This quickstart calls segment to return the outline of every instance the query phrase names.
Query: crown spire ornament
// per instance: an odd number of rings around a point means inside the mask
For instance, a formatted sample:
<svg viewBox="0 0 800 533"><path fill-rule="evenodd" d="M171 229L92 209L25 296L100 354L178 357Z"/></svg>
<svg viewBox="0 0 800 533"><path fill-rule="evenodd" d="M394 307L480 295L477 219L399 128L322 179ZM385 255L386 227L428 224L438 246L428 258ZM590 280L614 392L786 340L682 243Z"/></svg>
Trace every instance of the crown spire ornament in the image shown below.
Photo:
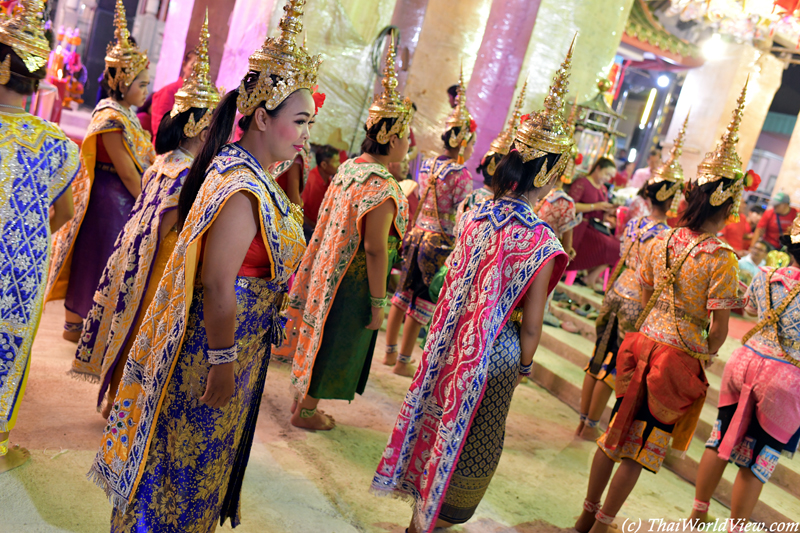
<svg viewBox="0 0 800 533"><path fill-rule="evenodd" d="M492 156L497 155L501 157L508 153L513 143L522 114L521 110L526 92L527 84L527 79L521 90L506 127L490 144L490 149L484 156L483 160L490 159L485 171L491 176L494 176L498 162L498 158Z"/></svg>
<svg viewBox="0 0 800 533"><path fill-rule="evenodd" d="M663 183L662 187L656 192L656 201L663 202L670 198L674 198L667 213L673 217L677 212L682 192L685 188L684 179L684 173L679 160L685 139L685 135L690 113L688 113L669 154L666 160L653 172L652 177L648 180L647 185L651 185Z"/></svg>
<svg viewBox="0 0 800 533"><path fill-rule="evenodd" d="M394 41L394 34L392 34L386 57L384 72L382 83L383 90L381 94L375 96L374 100L368 111L368 117L364 127L369 130L383 119L397 119L387 132L385 121L375 139L380 144L387 144L394 134L401 138L406 134L407 127L413 118L414 111L410 99L405 98L396 91L398 83L395 66L396 52Z"/></svg>
<svg viewBox="0 0 800 533"><path fill-rule="evenodd" d="M209 126L212 113L220 100L220 93L214 84L209 80L209 69L208 46L209 37L208 24L208 10L206 9L204 22L201 28L198 46L195 48L196 60L193 66L191 75L185 80L181 88L175 95L175 103L170 113L173 118L181 113L193 108L203 109L207 110L199 121L195 122L194 114L190 115L189 119L184 128L184 132L188 138L193 138Z"/></svg>
<svg viewBox="0 0 800 533"><path fill-rule="evenodd" d="M283 8L285 13L279 24L280 35L276 38L271 37L267 38L261 48L255 51L249 58L249 70L258 74L255 85L248 94L244 79L240 85L237 107L244 116L250 116L263 101L267 110L274 110L289 96L297 90L306 89L313 93L317 85L317 78L319 66L322 60L320 55L310 56L303 45L297 43L297 37L303 30L302 16L305 0L288 0Z"/></svg>
<svg viewBox="0 0 800 533"><path fill-rule="evenodd" d="M534 179L534 187L541 187L547 184L553 177L558 176L563 172L571 155L571 150L574 145L571 129L565 122L562 115L566 95L568 88L572 57L577 36L576 32L566 56L554 78L548 94L544 101L544 109L524 117L516 135L514 145L526 163L549 154L559 154L560 156L552 168L548 169L545 161L542 166L540 171Z"/></svg>
<svg viewBox="0 0 800 533"><path fill-rule="evenodd" d="M459 152L458 162L463 164L463 155L466 147L476 128L476 125L467 107L466 88L463 75L463 65L462 63L457 90L456 105L448 117L445 122L445 131L460 127L458 135L451 135L448 142L450 148L460 147Z"/></svg>
<svg viewBox="0 0 800 533"><path fill-rule="evenodd" d="M11 15L0 23L0 42L9 46L20 58L31 75L46 65L50 52L50 45L44 34L43 18L44 10L44 0L19 0L16 7ZM11 55L7 55L0 64L0 85L7 84L11 74L10 65Z"/></svg>
<svg viewBox="0 0 800 533"><path fill-rule="evenodd" d="M149 66L149 60L146 53L142 51L130 41L130 34L128 29L125 8L122 0L117 0L116 3L114 23L115 27L115 43L109 43L105 59L106 68L105 73L109 87L113 90L121 90L122 86L129 87L138 75ZM115 72L112 77L109 68L114 68Z"/></svg>
<svg viewBox="0 0 800 533"><path fill-rule="evenodd" d="M736 151L736 146L738 142L738 132L744 113L746 93L749 80L749 75L737 101L736 107L732 113L732 118L725 132L714 150L708 153L698 167L697 185L701 186L708 183L721 182L710 198L710 204L715 207L721 205L729 198L733 198L733 207L731 215L737 222L739 217L739 205L744 189L744 179L745 175L742 169L741 161ZM726 188L723 179L734 180Z"/></svg>

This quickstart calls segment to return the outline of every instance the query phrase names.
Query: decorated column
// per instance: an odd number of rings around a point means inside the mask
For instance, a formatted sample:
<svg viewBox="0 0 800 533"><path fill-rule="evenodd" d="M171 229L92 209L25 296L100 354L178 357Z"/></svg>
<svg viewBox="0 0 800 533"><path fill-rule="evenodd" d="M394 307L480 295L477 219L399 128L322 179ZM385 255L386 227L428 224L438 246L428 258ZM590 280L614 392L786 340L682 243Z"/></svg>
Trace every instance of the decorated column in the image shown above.
<svg viewBox="0 0 800 533"><path fill-rule="evenodd" d="M568 47L575 32L579 33L574 54L568 101L572 102L576 97L580 103L589 100L597 94L597 80L607 75L619 46L631 8L633 0L541 0L527 52L520 74L520 87L525 79L529 79L525 110L530 111L541 105L554 73L558 69L563 53Z"/></svg>
<svg viewBox="0 0 800 533"><path fill-rule="evenodd" d="M465 80L470 79L475 61L483 36L492 2L491 0L429 0L413 61L406 82L405 93L418 107L413 124L416 140L422 154L427 155L440 152L443 147L441 139L444 121L451 111L446 91L448 87L457 83L462 62Z"/></svg>
<svg viewBox="0 0 800 533"><path fill-rule="evenodd" d="M778 192L782 191L790 195L792 204L796 205L800 204L800 116L799 116L791 136L775 186L773 190L773 195Z"/></svg>
<svg viewBox="0 0 800 533"><path fill-rule="evenodd" d="M687 127L686 140L682 161L687 176L694 177L698 165L703 159L706 153L714 149L716 141L722 136L730 121L730 110L734 108L745 81L749 78L744 115L739 130L739 140L737 151L745 168L756 143L775 93L781 84L783 63L768 52L763 52L747 44L726 44L721 47L717 57L708 59L703 66L689 71L676 104L674 116L684 118L691 108L691 117ZM673 121L666 138L674 138L680 127L680 121Z"/></svg>
<svg viewBox="0 0 800 533"><path fill-rule="evenodd" d="M397 0L392 18L391 24L399 29L401 36L401 40L398 50L400 69L397 74L399 92L404 92L410 66L417 47L429 0Z"/></svg>
<svg viewBox="0 0 800 533"><path fill-rule="evenodd" d="M490 142L503 130L507 116L504 111L510 108L522 67L529 41L541 0L493 0L485 30L467 92L472 114L478 124L477 139L472 159L476 165L489 149ZM476 176L476 181L481 181L480 176Z"/></svg>

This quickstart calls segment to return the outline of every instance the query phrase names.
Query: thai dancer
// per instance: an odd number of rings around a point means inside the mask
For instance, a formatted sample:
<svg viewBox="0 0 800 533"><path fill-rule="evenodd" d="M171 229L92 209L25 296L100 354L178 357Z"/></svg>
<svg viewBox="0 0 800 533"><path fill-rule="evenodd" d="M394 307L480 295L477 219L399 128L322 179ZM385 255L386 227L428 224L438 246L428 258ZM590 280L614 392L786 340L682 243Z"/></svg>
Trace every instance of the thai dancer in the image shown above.
<svg viewBox="0 0 800 533"><path fill-rule="evenodd" d="M310 57L296 39L302 32L302 0L289 0L279 25L280 36L268 39L249 59L249 69L238 89L227 94L214 111L206 140L183 185L178 203L180 232L172 254L128 356L121 382L90 475L108 494L114 506L110 529L115 532L171 530L209 532L230 517L232 527L239 523L240 492L252 442L269 361L270 347L284 333L280 313L289 277L297 267L305 247L300 207L292 204L266 169L277 161L289 160L308 137L308 124L315 110L311 92L316 83L320 57ZM244 133L239 142L227 144L238 111L242 116L238 123Z"/></svg>
<svg viewBox="0 0 800 533"><path fill-rule="evenodd" d="M470 520L482 498L496 469L502 452L506 420L513 393L522 376L530 374L541 333L545 303L569 261L553 231L534 214L532 205L550 190L565 168L574 141L561 115L572 57L572 46L545 99L543 111L533 113L520 125L510 152L500 161L493 178L494 201L483 203L465 215L440 295L422 360L406 397L372 483L372 490L380 495L390 493L413 500L414 510L408 532L428 533L436 527L446 527Z"/></svg>

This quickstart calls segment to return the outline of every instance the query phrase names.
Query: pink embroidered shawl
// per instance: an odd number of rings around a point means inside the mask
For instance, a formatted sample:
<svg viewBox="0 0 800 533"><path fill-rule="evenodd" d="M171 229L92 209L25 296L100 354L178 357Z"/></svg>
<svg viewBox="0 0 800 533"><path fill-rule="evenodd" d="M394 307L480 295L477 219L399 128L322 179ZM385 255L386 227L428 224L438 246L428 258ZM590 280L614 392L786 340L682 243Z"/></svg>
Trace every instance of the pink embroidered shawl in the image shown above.
<svg viewBox="0 0 800 533"><path fill-rule="evenodd" d="M456 247L448 260L449 268L435 313L420 367L405 398L389 441L372 482L372 490L379 494L388 492L415 499L415 515L420 531L429 532L433 527L466 436L485 389L489 353L499 332L543 265L552 260L556 261L548 292L552 291L567 265L567 257L552 230L537 217L525 202L504 199L493 202L486 202L465 215Z"/></svg>

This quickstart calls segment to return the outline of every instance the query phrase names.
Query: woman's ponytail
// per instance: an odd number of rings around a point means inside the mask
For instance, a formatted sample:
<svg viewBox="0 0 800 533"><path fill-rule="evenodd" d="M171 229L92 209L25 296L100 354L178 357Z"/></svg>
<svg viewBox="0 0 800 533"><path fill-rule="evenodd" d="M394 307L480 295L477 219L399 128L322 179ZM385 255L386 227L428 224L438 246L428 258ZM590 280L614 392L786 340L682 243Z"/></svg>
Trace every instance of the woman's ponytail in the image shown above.
<svg viewBox="0 0 800 533"><path fill-rule="evenodd" d="M237 109L238 89L227 93L218 104L211 119L207 138L192 165L186 178L180 194L178 206L178 224L182 227L205 179L207 169L222 147L229 141L236 117Z"/></svg>

